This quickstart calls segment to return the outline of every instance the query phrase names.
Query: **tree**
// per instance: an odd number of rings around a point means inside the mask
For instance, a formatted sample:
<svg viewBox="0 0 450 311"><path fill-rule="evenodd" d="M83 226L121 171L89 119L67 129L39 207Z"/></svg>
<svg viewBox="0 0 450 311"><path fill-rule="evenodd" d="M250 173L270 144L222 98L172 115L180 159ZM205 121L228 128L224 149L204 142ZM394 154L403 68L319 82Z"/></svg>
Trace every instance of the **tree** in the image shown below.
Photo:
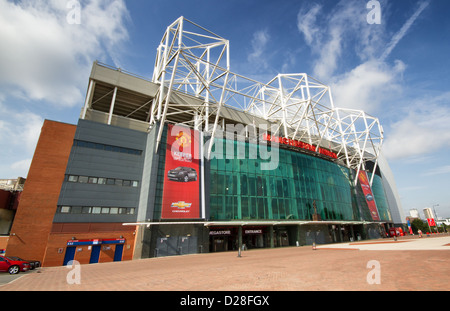
<svg viewBox="0 0 450 311"><path fill-rule="evenodd" d="M414 233L417 233L419 229L420 230L424 233L430 231L427 223L422 220L418 218L416 218L411 222L411 226Z"/></svg>

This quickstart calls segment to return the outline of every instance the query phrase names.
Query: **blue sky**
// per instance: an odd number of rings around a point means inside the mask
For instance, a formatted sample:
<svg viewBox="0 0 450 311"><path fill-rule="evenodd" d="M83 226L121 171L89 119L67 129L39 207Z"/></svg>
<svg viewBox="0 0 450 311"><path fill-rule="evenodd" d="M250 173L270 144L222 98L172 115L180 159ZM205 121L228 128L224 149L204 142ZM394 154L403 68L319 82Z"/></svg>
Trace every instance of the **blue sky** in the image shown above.
<svg viewBox="0 0 450 311"><path fill-rule="evenodd" d="M278 73L306 73L331 86L335 104L341 107L362 109L380 119L385 131L384 153L394 174L404 210L415 208L420 211L435 204L438 216L450 217L450 162L450 59L450 2L446 0L380 0L381 24L367 24L368 0L328 0L316 1L288 0L276 1L252 0L228 1L204 0L135 0L131 1L111 0L34 0L14 1L0 0L0 119L0 178L26 177L43 121L47 119L76 124L84 100L92 61L98 60L150 78L152 74L156 49L167 26L181 15L229 40L231 47L231 71L266 83ZM76 3L80 4L80 24L68 23L68 16Z"/></svg>

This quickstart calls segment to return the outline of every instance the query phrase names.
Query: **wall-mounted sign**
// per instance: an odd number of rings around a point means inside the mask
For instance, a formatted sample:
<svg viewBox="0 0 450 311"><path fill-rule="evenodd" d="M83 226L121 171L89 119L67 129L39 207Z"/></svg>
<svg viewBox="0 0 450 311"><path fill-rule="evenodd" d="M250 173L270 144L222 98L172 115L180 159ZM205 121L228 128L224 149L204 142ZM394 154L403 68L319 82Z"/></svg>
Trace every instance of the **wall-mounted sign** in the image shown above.
<svg viewBox="0 0 450 311"><path fill-rule="evenodd" d="M67 241L67 246L73 246L90 245L109 244L123 244L125 243L125 239L123 238L121 239L95 239L75 240L71 240Z"/></svg>
<svg viewBox="0 0 450 311"><path fill-rule="evenodd" d="M292 146L303 149L311 151L316 152L334 159L337 159L337 155L333 152L319 147L319 148L310 144L300 141L282 137L273 136L269 134L263 134L262 137L263 140L270 141L286 145Z"/></svg>
<svg viewBox="0 0 450 311"><path fill-rule="evenodd" d="M244 234L248 235L255 234L260 234L264 233L262 231L262 229L245 229L244 232Z"/></svg>
<svg viewBox="0 0 450 311"><path fill-rule="evenodd" d="M209 233L210 236L218 236L231 235L231 230L211 230Z"/></svg>

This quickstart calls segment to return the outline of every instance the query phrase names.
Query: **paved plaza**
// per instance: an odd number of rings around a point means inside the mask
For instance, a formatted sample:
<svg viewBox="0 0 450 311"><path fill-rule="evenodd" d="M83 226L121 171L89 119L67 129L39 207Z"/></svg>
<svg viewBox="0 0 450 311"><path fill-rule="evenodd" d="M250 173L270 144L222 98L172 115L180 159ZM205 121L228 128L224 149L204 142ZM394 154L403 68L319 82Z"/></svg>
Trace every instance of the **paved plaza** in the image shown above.
<svg viewBox="0 0 450 311"><path fill-rule="evenodd" d="M228 252L154 258L121 262L105 263L79 266L79 271L65 267L45 267L36 272L28 273L21 273L19 278L0 286L0 291L188 291L424 291L450 291L450 236L442 235L437 237L410 238L388 239L324 245L317 246L316 250L309 246L253 250L243 251L239 258L237 252ZM80 284L68 284L68 275L73 276L77 275Z"/></svg>

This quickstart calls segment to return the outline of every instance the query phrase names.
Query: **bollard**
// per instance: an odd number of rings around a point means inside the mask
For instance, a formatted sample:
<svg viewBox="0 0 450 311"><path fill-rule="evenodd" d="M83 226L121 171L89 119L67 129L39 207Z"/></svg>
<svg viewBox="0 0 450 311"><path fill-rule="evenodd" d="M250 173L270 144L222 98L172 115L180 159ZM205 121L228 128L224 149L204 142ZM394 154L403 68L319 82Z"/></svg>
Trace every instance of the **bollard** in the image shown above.
<svg viewBox="0 0 450 311"><path fill-rule="evenodd" d="M313 242L312 247L313 250L316 250L316 244L317 243Z"/></svg>

